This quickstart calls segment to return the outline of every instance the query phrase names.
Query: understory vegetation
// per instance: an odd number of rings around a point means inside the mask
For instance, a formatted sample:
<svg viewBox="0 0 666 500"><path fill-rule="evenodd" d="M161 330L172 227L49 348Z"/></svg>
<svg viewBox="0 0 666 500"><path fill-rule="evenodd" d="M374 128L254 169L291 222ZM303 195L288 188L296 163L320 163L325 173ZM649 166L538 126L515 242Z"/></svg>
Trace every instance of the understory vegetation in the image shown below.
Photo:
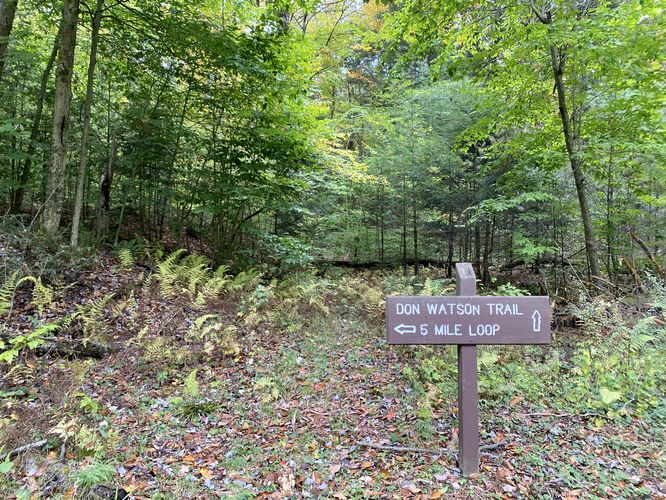
<svg viewBox="0 0 666 500"><path fill-rule="evenodd" d="M455 347L386 347L383 321L384 297L390 294L425 295L451 294L456 287L443 270L432 269L415 278L394 272L340 270L310 271L276 279L260 267L231 275L224 266L214 268L206 258L180 250L168 252L139 239L98 254L95 264L80 263L78 275L45 283L30 274L12 273L2 286L1 421L3 496L94 496L108 499L109 492L154 498L208 496L324 496L351 497L477 495L613 496L652 497L660 492L664 464L661 449L666 419L664 387L666 287L654 276L645 276L646 291L634 302L608 296L585 299L565 312L579 323L554 332L553 346L482 346L479 355L479 384L483 454L480 475L461 478L455 462L457 435ZM528 291L506 286L480 292L519 295ZM39 261L24 265L24 270L39 270Z"/></svg>

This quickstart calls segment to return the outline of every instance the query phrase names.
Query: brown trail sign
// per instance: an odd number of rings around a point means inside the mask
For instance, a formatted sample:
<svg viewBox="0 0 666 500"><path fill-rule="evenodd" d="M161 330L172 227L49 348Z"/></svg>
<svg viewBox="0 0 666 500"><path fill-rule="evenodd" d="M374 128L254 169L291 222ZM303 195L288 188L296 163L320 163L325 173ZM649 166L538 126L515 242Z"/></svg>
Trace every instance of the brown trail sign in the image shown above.
<svg viewBox="0 0 666 500"><path fill-rule="evenodd" d="M476 276L470 263L458 263L456 267L457 297L439 296L435 297L419 296L392 296L386 298L387 339L389 344L458 344L459 443L459 466L465 475L478 472L479 464L478 395L476 344L550 344L550 306L548 297L476 297Z"/></svg>

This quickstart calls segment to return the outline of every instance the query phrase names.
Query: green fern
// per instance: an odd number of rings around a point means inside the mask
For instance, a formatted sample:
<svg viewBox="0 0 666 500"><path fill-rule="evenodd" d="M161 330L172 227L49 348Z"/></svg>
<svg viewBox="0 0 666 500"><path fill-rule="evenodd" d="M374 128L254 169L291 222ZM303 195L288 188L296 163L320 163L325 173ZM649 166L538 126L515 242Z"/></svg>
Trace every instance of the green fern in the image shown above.
<svg viewBox="0 0 666 500"><path fill-rule="evenodd" d="M197 369L195 369L185 378L184 382L183 391L185 395L191 398L196 398L200 396L200 391L199 384L196 378L197 374Z"/></svg>
<svg viewBox="0 0 666 500"><path fill-rule="evenodd" d="M82 311L78 310L66 316L58 321L60 328L65 330L71 327L74 323L76 319L80 316L81 312Z"/></svg>
<svg viewBox="0 0 666 500"><path fill-rule="evenodd" d="M656 318L652 317L647 317L639 320L633 327L628 334L628 345L629 351L633 354L637 354L644 350L648 343L656 340L655 334L659 328L656 325Z"/></svg>
<svg viewBox="0 0 666 500"><path fill-rule="evenodd" d="M104 312L109 302L111 301L115 294L113 293L109 293L102 297L95 300L89 304L77 307L77 317L80 321L86 338L100 335L104 333L106 326L103 321Z"/></svg>
<svg viewBox="0 0 666 500"><path fill-rule="evenodd" d="M176 410L176 415L186 418L191 419L195 417L204 417L213 413L218 409L220 405L218 402L206 400L197 400L193 401L185 401L180 404Z"/></svg>
<svg viewBox="0 0 666 500"><path fill-rule="evenodd" d="M0 287L0 316L5 316L3 315L8 314L11 309L12 304L15 290L18 280L18 272L14 272Z"/></svg>
<svg viewBox="0 0 666 500"><path fill-rule="evenodd" d="M196 342L204 342L203 351L210 354L213 350L218 349L225 355L232 356L237 356L240 352L240 348L237 341L237 328L233 325L224 325L221 320L220 316L216 314L205 314L194 321L187 334L186 338L188 341L192 340Z"/></svg>
<svg viewBox="0 0 666 500"><path fill-rule="evenodd" d="M216 275L204 282L197 294L193 304L194 308L200 308L204 306L207 301L219 295L226 287L230 280L228 276L218 276Z"/></svg>
<svg viewBox="0 0 666 500"><path fill-rule="evenodd" d="M128 269L132 267L135 263L134 254L133 256L132 250L128 247L123 247L118 250L117 253L118 258L123 269Z"/></svg>
<svg viewBox="0 0 666 500"><path fill-rule="evenodd" d="M80 487L86 488L105 483L110 483L114 478L117 470L111 465L103 463L93 463L88 466L74 473L74 482Z"/></svg>
<svg viewBox="0 0 666 500"><path fill-rule="evenodd" d="M180 258L184 250L180 249L172 253L162 262L157 265L157 270L155 277L159 284L159 289L163 296L172 299L182 296L188 298L192 306L196 309L204 307L208 300L215 297L225 290L230 281L230 277L226 274L227 266L220 266L214 273L210 267L210 262L206 257L198 255L189 255L181 259Z"/></svg>
<svg viewBox="0 0 666 500"><path fill-rule="evenodd" d="M229 283L228 289L232 291L240 291L244 289L248 289L255 288L259 283L261 279L262 275L261 271L255 269L251 269L246 271L243 271L236 275L233 280Z"/></svg>
<svg viewBox="0 0 666 500"><path fill-rule="evenodd" d="M220 316L216 314L206 314L196 319L188 331L187 338L197 341L205 340L210 338L212 332L221 330Z"/></svg>
<svg viewBox="0 0 666 500"><path fill-rule="evenodd" d="M161 293L168 298L175 298L180 291L176 286L178 281L180 268L179 270L178 262L182 254L187 251L184 249L178 249L170 254L169 256L157 265L157 270L156 277L159 282Z"/></svg>
<svg viewBox="0 0 666 500"><path fill-rule="evenodd" d="M208 281L209 269L209 264L205 258L201 256L187 256L178 267L178 274L181 280L187 284L187 289L191 295L195 295L198 287Z"/></svg>
<svg viewBox="0 0 666 500"><path fill-rule="evenodd" d="M95 300L87 306L87 314L89 318L94 319L99 319L103 314L105 309L108 304L112 299L116 293L110 293Z"/></svg>
<svg viewBox="0 0 666 500"><path fill-rule="evenodd" d="M52 306L53 302L53 291L47 286L42 283L41 278L37 278L33 276L27 276L22 278L17 282L16 287L19 287L22 283L27 282L33 283L32 302L37 308L40 316L43 314L45 309Z"/></svg>
<svg viewBox="0 0 666 500"><path fill-rule="evenodd" d="M0 363L11 363L20 353L23 349L33 349L45 343L48 337L61 327L59 322L53 322L39 327L25 335L20 335L12 338L8 341L9 346L0 340L0 349L5 349L0 354Z"/></svg>

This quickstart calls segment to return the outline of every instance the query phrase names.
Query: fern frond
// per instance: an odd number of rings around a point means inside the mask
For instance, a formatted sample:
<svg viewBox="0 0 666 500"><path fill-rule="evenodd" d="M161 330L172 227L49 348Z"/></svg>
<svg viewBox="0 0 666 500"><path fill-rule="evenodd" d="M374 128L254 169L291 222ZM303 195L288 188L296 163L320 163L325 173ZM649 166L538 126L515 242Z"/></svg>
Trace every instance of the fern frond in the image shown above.
<svg viewBox="0 0 666 500"><path fill-rule="evenodd" d="M104 333L104 332L107 327L103 321L104 312L108 304L116 293L109 293L102 297L95 300L89 304L83 306L79 306L77 312L83 328L86 338Z"/></svg>
<svg viewBox="0 0 666 500"><path fill-rule="evenodd" d="M205 339L210 333L220 325L219 321L220 319L217 314L205 314L196 319L193 323L188 332L188 337L198 341Z"/></svg>
<svg viewBox="0 0 666 500"><path fill-rule="evenodd" d="M134 265L135 261L131 248L125 247L121 248L117 251L117 255L120 262L122 268L127 269L131 268Z"/></svg>
<svg viewBox="0 0 666 500"><path fill-rule="evenodd" d="M197 295L193 305L196 308L202 308L208 300L213 298L221 293L226 287L229 282L229 276L214 276L214 277L205 282Z"/></svg>
<svg viewBox="0 0 666 500"><path fill-rule="evenodd" d="M95 300L87 306L87 316L92 319L99 319L103 314L106 307L115 295L115 293L109 293L102 297Z"/></svg>
<svg viewBox="0 0 666 500"><path fill-rule="evenodd" d="M32 302L38 309L39 314L42 315L45 308L53 306L53 291L47 286L42 283L41 278L36 278L33 276L27 276L22 278L18 281L16 287L20 286L24 282L29 282L33 283Z"/></svg>
<svg viewBox="0 0 666 500"><path fill-rule="evenodd" d="M247 288L254 288L258 284L261 279L262 274L260 270L254 269L250 269L250 270L239 272L231 282L228 287L231 290L241 290Z"/></svg>
<svg viewBox="0 0 666 500"><path fill-rule="evenodd" d="M178 249L170 254L169 256L157 265L157 269L156 276L159 282L161 291L164 296L168 298L172 298L176 296L179 291L176 287L176 283L178 279L180 270L177 263L182 254L187 251L184 249Z"/></svg>
<svg viewBox="0 0 666 500"><path fill-rule="evenodd" d="M81 312L80 311L76 311L72 313L67 315L61 319L59 320L59 324L60 328L64 329L68 329L69 328L73 325L75 320L80 316Z"/></svg>
<svg viewBox="0 0 666 500"><path fill-rule="evenodd" d="M207 275L208 271L207 267L205 263L199 263L191 267L189 267L186 272L187 276L187 288L190 294L193 295L196 293L198 286L206 282L208 279Z"/></svg>
<svg viewBox="0 0 666 500"><path fill-rule="evenodd" d="M18 271L15 271L0 287L0 316L4 316L6 314L11 310L15 289L17 285L18 281Z"/></svg>
<svg viewBox="0 0 666 500"><path fill-rule="evenodd" d="M45 343L48 337L60 328L59 322L53 322L38 327L30 333L14 337L9 340L10 347L2 352L0 352L0 363L4 362L11 363L20 353L23 349L33 349Z"/></svg>
<svg viewBox="0 0 666 500"><path fill-rule="evenodd" d="M77 485L85 488L94 486L99 484L108 483L112 481L116 474L116 469L112 465L101 463L92 463L85 468L76 472L74 475L74 479Z"/></svg>
<svg viewBox="0 0 666 500"><path fill-rule="evenodd" d="M220 265L216 270L213 275L216 277L227 277L229 268L227 265Z"/></svg>

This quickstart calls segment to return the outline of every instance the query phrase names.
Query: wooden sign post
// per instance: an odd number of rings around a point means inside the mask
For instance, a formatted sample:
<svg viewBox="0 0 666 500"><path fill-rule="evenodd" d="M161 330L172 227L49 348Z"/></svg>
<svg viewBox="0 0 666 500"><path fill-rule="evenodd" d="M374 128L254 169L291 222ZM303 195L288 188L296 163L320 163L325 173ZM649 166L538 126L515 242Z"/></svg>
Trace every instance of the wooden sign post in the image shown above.
<svg viewBox="0 0 666 500"><path fill-rule="evenodd" d="M458 263L456 267L456 297L441 296L434 297L420 296L394 296L386 298L387 339L389 344L457 344L458 366L459 433L459 466L465 476L479 471L479 424L478 413L477 344L549 344L551 339L550 332L550 309L548 297L500 297L476 295L476 277L471 263Z"/></svg>

